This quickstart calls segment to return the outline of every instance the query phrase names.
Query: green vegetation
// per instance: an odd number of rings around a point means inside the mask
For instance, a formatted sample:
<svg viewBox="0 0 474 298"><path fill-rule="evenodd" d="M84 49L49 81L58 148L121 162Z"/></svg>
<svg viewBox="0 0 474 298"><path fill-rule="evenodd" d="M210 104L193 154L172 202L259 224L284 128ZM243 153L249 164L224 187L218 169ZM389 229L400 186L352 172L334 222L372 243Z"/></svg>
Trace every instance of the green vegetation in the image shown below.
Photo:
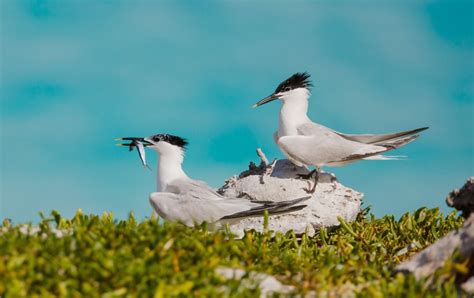
<svg viewBox="0 0 474 298"><path fill-rule="evenodd" d="M422 208L411 214L405 214L397 221L392 215L378 219L366 212L360 214L354 223L342 222L340 227L330 231L323 229L315 237L276 234L273 238L271 232L259 233L250 230L242 240L235 239L226 231L208 233L205 224L193 230L179 224L159 223L155 217L138 223L132 214L127 220L119 221L113 219L111 214L97 215L85 215L79 212L71 219L63 218L54 210L49 218L43 218L35 235L26 235L20 226L10 226L8 222L4 222L0 242L0 297L29 296L116 297L191 295L209 297L227 295L240 297L258 294L259 288L246 288L237 280L227 280L215 273L215 268L221 266L242 268L248 272L254 271L270 274L286 285L293 285L298 293L316 292L325 296L339 296L344 293L355 291L358 296L381 297L457 296L458 292L453 275L467 272L466 262L457 255L434 275L432 282L415 280L411 275L394 274L394 266L414 253L461 225L462 221L454 211L445 217L438 210ZM57 228L71 231L57 238ZM414 249L402 254L410 243Z"/></svg>

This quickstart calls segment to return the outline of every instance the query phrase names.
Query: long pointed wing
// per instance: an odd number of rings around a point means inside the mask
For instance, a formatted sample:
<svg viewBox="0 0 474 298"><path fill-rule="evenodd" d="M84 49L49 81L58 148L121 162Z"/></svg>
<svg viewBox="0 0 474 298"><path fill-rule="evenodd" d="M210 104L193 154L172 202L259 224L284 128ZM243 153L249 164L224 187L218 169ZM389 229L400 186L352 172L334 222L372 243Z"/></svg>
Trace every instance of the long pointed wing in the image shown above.
<svg viewBox="0 0 474 298"><path fill-rule="evenodd" d="M330 129L321 125L314 123L306 123L297 128L299 135L291 136L285 136L278 139L278 145L294 159L303 164L308 165L320 166L339 161L352 160L352 158L360 159L369 156L381 153L388 149L384 147L361 143L345 139Z"/></svg>
<svg viewBox="0 0 474 298"><path fill-rule="evenodd" d="M295 205L311 198L311 196L306 196L308 197L304 197L292 200L283 201L279 202L265 201L253 201L253 202L262 204L262 205L240 212L228 215L221 219L243 218L248 217L259 216L263 215L267 210L270 215L283 214L300 210L306 207L308 205Z"/></svg>
<svg viewBox="0 0 474 298"><path fill-rule="evenodd" d="M236 199L238 198L215 200L197 199L189 195L179 195L171 193L159 192L151 193L149 199L152 206L159 215L169 221L178 221L190 226L204 222L212 223L222 219L244 218L245 217L263 215L266 209L271 214L280 214L300 210L307 206L305 205L295 205L311 198L311 196L280 202L274 202L264 201L254 202L244 199Z"/></svg>
<svg viewBox="0 0 474 298"><path fill-rule="evenodd" d="M226 199L216 200L198 199L188 194L186 195L180 195L171 193L159 192L150 194L150 202L152 206L159 215L167 220L175 222L181 222L189 226L193 226L195 223L199 224L205 221L209 223L215 222L226 216L252 209L260 205L244 199Z"/></svg>
<svg viewBox="0 0 474 298"><path fill-rule="evenodd" d="M287 136L279 138L279 144L292 158L305 165L322 166L337 162L359 159L379 154L387 151L387 148L378 146L369 145L357 143L349 141L340 141L328 139L319 139L309 136Z"/></svg>
<svg viewBox="0 0 474 298"><path fill-rule="evenodd" d="M419 128L412 130L400 132L384 134L345 134L340 132L334 131L336 133L346 139L367 144L375 144L381 142L388 141L408 136L410 136L425 130L429 127L422 127L424 128Z"/></svg>

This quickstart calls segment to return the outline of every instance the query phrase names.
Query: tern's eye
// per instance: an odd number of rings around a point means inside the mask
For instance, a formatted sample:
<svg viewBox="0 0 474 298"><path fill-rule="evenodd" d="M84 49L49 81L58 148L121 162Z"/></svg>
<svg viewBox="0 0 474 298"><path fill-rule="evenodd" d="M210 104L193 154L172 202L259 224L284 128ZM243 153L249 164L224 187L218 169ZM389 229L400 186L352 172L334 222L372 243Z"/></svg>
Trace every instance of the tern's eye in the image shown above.
<svg viewBox="0 0 474 298"><path fill-rule="evenodd" d="M290 87L286 87L285 86L284 91L289 91L292 89Z"/></svg>

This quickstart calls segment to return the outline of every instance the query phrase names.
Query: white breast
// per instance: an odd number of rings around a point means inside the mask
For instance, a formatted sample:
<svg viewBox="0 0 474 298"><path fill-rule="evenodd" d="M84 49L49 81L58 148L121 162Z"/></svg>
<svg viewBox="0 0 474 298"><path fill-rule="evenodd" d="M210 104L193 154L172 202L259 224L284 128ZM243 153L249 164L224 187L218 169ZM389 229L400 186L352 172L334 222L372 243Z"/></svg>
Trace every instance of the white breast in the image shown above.
<svg viewBox="0 0 474 298"><path fill-rule="evenodd" d="M279 126L278 133L279 137L298 134L297 127L305 123L310 122L310 120L307 115L308 105L308 94L306 89L300 88L296 90L302 89L300 92L295 92L282 98L283 104L280 111L279 120Z"/></svg>

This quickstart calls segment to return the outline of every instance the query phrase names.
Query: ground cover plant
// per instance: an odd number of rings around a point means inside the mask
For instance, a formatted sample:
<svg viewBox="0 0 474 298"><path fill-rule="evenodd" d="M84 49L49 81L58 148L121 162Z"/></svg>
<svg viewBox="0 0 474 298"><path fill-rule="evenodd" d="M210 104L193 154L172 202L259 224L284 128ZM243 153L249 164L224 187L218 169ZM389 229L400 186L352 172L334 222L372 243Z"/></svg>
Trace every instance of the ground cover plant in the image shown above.
<svg viewBox="0 0 474 298"><path fill-rule="evenodd" d="M353 292L356 296L385 297L455 297L461 294L457 289L455 277L468 273L467 261L455 254L447 264L428 280L416 281L412 276L394 272L394 266L452 230L459 228L463 220L454 212L445 216L436 209L423 208L411 213L405 214L398 219L390 215L378 219L367 211L361 212L354 223L346 223L342 219L340 227L330 230L323 229L313 237L290 233L272 235L271 231L260 232L248 231L242 239L235 239L228 231L208 232L206 224L192 229L179 224L161 223L154 217L137 222L132 213L127 220L114 220L111 214L95 215L86 215L79 211L72 219L64 218L54 211L34 226L12 225L7 221L3 222L0 240L0 297L46 297L50 296L87 297L126 297L145 296L158 297L194 295L208 297L219 296L245 297L258 295L260 290L257 286L245 286L241 280L226 279L215 272L218 267L242 268L247 272L260 272L270 274L286 285L294 286L295 293L305 294L312 293L335 297Z"/></svg>

